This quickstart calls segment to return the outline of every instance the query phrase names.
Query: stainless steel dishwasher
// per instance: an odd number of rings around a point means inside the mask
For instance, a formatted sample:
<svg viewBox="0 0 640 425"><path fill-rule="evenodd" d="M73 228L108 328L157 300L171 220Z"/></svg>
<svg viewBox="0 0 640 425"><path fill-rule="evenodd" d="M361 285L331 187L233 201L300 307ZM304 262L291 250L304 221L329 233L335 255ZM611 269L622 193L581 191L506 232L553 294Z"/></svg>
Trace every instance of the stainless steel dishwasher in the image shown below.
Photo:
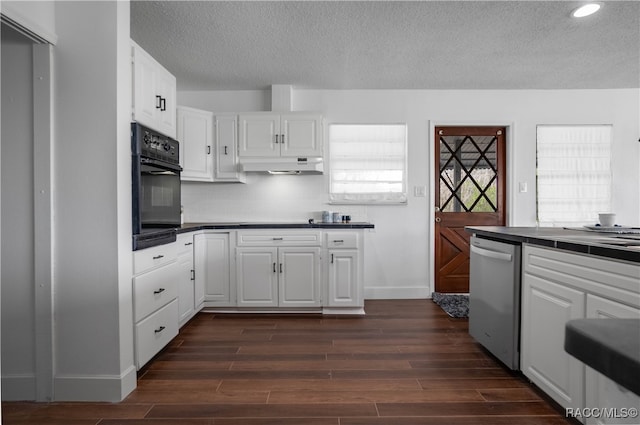
<svg viewBox="0 0 640 425"><path fill-rule="evenodd" d="M519 370L520 292L520 279L521 245L517 243L512 244L481 238L474 235L471 239L470 256L469 334L512 370Z"/></svg>

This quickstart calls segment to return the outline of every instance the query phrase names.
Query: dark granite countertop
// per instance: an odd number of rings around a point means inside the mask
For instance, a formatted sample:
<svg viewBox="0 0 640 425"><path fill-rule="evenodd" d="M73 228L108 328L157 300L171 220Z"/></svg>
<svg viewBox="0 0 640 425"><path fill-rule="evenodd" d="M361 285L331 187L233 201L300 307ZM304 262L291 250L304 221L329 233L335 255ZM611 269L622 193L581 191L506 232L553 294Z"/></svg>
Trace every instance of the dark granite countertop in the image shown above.
<svg viewBox="0 0 640 425"><path fill-rule="evenodd" d="M514 227L492 226L468 226L464 228L468 233L473 233L483 238L514 243L526 243L569 251L640 263L640 233L603 233L595 231L570 229L551 227ZM638 231L634 228L633 232Z"/></svg>
<svg viewBox="0 0 640 425"><path fill-rule="evenodd" d="M363 222L337 223L307 222L217 222L210 223L186 223L177 229L177 233L183 233L200 230L215 229L228 229L235 230L258 229L357 229L374 228L373 223Z"/></svg>
<svg viewBox="0 0 640 425"><path fill-rule="evenodd" d="M590 318L572 320L566 323L565 341L564 345L565 351L592 368L596 370L622 386L640 396L640 319L607 319Z"/></svg>

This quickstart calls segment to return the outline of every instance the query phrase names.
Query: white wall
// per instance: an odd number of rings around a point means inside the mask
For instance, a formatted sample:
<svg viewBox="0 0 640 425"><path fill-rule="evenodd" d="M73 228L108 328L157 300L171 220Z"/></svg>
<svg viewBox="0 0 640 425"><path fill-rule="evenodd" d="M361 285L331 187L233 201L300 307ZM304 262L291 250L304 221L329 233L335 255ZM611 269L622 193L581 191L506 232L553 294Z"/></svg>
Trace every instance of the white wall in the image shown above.
<svg viewBox="0 0 640 425"><path fill-rule="evenodd" d="M49 71L50 48L33 47L28 43L12 46L2 43L3 124L2 131L2 323L3 399L98 401L119 401L136 387L136 372L133 361L133 349L130 162L131 75L128 2L91 2L35 2L28 5L14 4L16 10L28 13L24 33L38 33L42 25L56 29L53 72ZM40 99L49 97L41 83L52 77L53 85L53 103L42 106ZM51 223L53 228L53 254L34 243L34 215L36 241L47 243ZM46 199L50 186L52 190L52 211L36 211L36 205L50 207ZM33 305L51 307L54 314L45 315ZM48 288L48 299L41 288L52 280L53 291ZM33 69L47 74L33 82ZM38 277L52 268L53 276L41 276L46 282L38 282ZM36 60L31 64L31 50L38 52ZM49 123L49 105L53 110L53 124ZM43 142L45 149L33 150ZM46 175L50 163L53 175ZM53 335L41 335L52 328Z"/></svg>
<svg viewBox="0 0 640 425"><path fill-rule="evenodd" d="M492 91L444 90L298 90L293 92L293 111L321 111L327 122L406 122L408 126L409 150L409 201L407 206L369 206L349 207L328 205L327 176L280 176L250 175L246 185L234 184L201 184L187 183L183 185L183 201L185 208L185 221L305 220L313 214L326 209L350 212L355 221L372 221L376 226L375 231L366 233L365 282L367 298L416 297L430 294L431 267L430 236L433 211L431 197L413 197L413 186L431 186L433 172L430 168L431 148L431 126L435 124L498 124L511 126L511 139L507 141L510 159L510 226L535 226L535 137L537 124L614 124L613 181L613 206L620 223L640 225L640 194L637 187L640 176L639 110L640 90L528 90ZM215 111L269 110L269 92L243 92L236 98L231 91L189 92L178 92L178 104ZM528 182L528 193L517 193L511 188L519 182Z"/></svg>
<svg viewBox="0 0 640 425"><path fill-rule="evenodd" d="M36 394L35 377L35 343L32 331L35 325L34 280L34 236L33 213L33 135L32 42L3 25L1 53L2 99L1 172L2 262L1 309L2 361L3 395L15 399L34 399Z"/></svg>
<svg viewBox="0 0 640 425"><path fill-rule="evenodd" d="M129 131L131 96L129 33L129 3L115 2L56 2L56 24L57 32L55 81L56 97L56 138L54 168L55 194L54 198L55 256L55 399L60 400L95 400L118 401L135 387L136 372L133 363L133 333L131 279L131 237L130 170L130 140Z"/></svg>

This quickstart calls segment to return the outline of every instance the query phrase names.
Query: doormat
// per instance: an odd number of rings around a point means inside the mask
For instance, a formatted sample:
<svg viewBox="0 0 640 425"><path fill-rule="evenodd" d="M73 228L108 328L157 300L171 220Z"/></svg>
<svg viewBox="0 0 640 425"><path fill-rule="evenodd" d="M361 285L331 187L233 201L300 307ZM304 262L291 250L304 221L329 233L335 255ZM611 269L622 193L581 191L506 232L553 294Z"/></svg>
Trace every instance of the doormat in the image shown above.
<svg viewBox="0 0 640 425"><path fill-rule="evenodd" d="M456 318L467 318L469 309L469 296L465 294L447 294L435 292L432 295L432 300L438 305L450 316Z"/></svg>

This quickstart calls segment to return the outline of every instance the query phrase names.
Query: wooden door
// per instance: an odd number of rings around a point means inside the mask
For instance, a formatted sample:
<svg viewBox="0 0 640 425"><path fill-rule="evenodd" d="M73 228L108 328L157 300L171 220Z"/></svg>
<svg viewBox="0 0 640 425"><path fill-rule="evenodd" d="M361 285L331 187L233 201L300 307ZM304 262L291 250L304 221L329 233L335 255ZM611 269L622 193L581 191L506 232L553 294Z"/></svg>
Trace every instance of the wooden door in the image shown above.
<svg viewBox="0 0 640 425"><path fill-rule="evenodd" d="M435 291L443 293L465 293L469 291L469 243L471 235L464 230L464 226L479 225L503 226L505 222L506 182L506 160L505 127L435 127L435 134L435 173Z"/></svg>

